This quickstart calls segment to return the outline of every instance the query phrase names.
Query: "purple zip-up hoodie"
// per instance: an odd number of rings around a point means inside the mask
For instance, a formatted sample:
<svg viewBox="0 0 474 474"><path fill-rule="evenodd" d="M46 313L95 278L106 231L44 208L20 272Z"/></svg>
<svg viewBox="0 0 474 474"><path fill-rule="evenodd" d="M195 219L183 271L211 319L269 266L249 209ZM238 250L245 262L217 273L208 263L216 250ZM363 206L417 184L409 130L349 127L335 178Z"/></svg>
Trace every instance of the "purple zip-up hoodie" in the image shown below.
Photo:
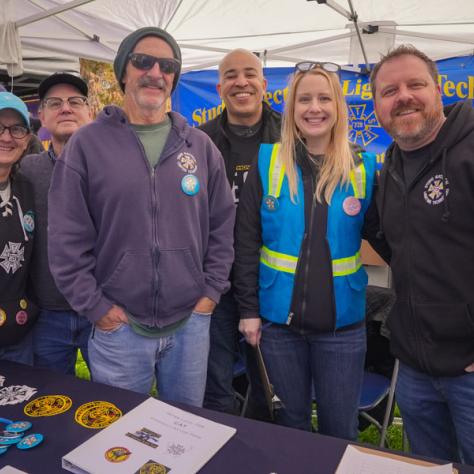
<svg viewBox="0 0 474 474"><path fill-rule="evenodd" d="M58 287L75 311L86 316L93 322L103 317L115 303L134 316L140 323L155 327L164 327L188 316L200 297L206 296L217 302L229 286L228 277L233 260L233 233L235 209L221 154L206 134L189 126L181 115L171 112L172 127L157 166L151 169L140 141L120 108L109 106L102 111L94 122L81 128L70 139L54 169L49 195L48 238L48 251L51 271ZM198 179L199 189L193 196L184 193L182 181L187 174Z"/></svg>

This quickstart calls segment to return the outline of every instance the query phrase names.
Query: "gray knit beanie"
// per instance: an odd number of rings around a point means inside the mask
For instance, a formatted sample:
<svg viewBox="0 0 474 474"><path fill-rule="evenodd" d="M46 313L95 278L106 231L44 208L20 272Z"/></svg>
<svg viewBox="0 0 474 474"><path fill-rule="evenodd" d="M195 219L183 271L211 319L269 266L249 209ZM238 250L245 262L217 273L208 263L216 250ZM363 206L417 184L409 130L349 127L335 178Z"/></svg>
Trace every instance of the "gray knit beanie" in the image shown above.
<svg viewBox="0 0 474 474"><path fill-rule="evenodd" d="M118 49L116 57L114 61L114 72L121 89L124 91L124 86L122 80L128 60L129 54L132 53L137 43L142 39L148 36L155 36L165 41L172 49L174 58L178 60L180 64L182 63L181 52L179 46L173 37L163 29L156 27L144 27L133 32L123 39ZM179 79L181 70L181 66L179 70L175 75L173 82L172 92L174 91Z"/></svg>

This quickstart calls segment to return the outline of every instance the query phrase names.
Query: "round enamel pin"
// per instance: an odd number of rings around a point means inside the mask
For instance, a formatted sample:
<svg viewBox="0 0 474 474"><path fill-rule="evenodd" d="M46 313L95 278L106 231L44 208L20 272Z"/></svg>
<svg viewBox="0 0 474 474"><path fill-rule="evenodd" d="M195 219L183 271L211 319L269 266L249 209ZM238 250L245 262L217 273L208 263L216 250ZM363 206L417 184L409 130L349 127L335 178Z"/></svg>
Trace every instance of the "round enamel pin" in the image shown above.
<svg viewBox="0 0 474 474"><path fill-rule="evenodd" d="M118 463L126 461L130 456L132 452L125 447L114 447L109 449L105 452L105 459L110 462L114 463Z"/></svg>
<svg viewBox="0 0 474 474"><path fill-rule="evenodd" d="M18 449L27 450L25 449L30 449L38 445L42 442L44 438L42 434L36 433L34 434L30 434L21 439L21 441L16 445Z"/></svg>
<svg viewBox="0 0 474 474"><path fill-rule="evenodd" d="M21 309L25 310L27 307L27 301L25 299L21 299L19 303Z"/></svg>
<svg viewBox="0 0 474 474"><path fill-rule="evenodd" d="M6 426L6 431L13 433L21 433L25 431L26 431L32 427L32 423L28 421L16 421Z"/></svg>
<svg viewBox="0 0 474 474"><path fill-rule="evenodd" d="M196 195L199 192L200 186L198 178L196 176L191 174L187 174L182 178L181 183L181 188L184 193L190 196Z"/></svg>
<svg viewBox="0 0 474 474"><path fill-rule="evenodd" d="M352 196L351 196L344 198L343 205L343 209L346 214L350 216L354 216L359 214L361 210L361 205L360 200Z"/></svg>
<svg viewBox="0 0 474 474"><path fill-rule="evenodd" d="M4 454L8 449L8 447L4 446L0 446L0 455Z"/></svg>
<svg viewBox="0 0 474 474"><path fill-rule="evenodd" d="M16 317L16 321L18 325L25 325L28 319L28 315L26 311L22 310L21 310L17 312Z"/></svg>
<svg viewBox="0 0 474 474"><path fill-rule="evenodd" d="M7 316L5 311L4 310L0 308L0 326L2 326L6 321Z"/></svg>
<svg viewBox="0 0 474 474"><path fill-rule="evenodd" d="M264 196L263 201L265 207L268 211L272 212L278 209L279 205L278 199L275 197L271 195L268 195Z"/></svg>
<svg viewBox="0 0 474 474"><path fill-rule="evenodd" d="M22 437L23 437L21 433L10 433L10 435L3 436L5 435L0 436L0 445L7 446L11 445L16 444L21 441Z"/></svg>
<svg viewBox="0 0 474 474"><path fill-rule="evenodd" d="M27 232L32 233L34 230L35 226L34 215L32 211L28 211L23 217L23 224L24 228Z"/></svg>
<svg viewBox="0 0 474 474"><path fill-rule="evenodd" d="M85 427L95 429L100 429L108 426L114 422L122 416L122 412L112 403L104 401L92 401L94 402L89 402L82 405L75 411L75 421Z"/></svg>
<svg viewBox="0 0 474 474"><path fill-rule="evenodd" d="M51 416L60 414L66 412L72 405L72 399L63 395L49 395L47 396L43 396L33 400L26 405L24 409L24 413L29 416L32 417Z"/></svg>

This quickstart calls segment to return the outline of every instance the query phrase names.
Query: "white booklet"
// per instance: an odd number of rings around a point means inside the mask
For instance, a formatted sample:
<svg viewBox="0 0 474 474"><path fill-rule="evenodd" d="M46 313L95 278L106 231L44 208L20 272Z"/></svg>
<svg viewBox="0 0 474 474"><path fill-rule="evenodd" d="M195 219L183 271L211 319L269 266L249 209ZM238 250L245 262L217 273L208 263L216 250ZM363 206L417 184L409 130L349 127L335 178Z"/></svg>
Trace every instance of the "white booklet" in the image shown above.
<svg viewBox="0 0 474 474"><path fill-rule="evenodd" d="M67 454L62 459L62 467L72 472L94 474L132 474L144 472L180 474L196 474L235 433L237 429L214 422L159 401L153 398L149 398L115 422Z"/></svg>
<svg viewBox="0 0 474 474"><path fill-rule="evenodd" d="M335 474L378 474L382 473L387 474L453 474L453 464L439 465L434 465L430 463L416 460L389 453L375 451L371 449L356 447L348 445L337 469Z"/></svg>

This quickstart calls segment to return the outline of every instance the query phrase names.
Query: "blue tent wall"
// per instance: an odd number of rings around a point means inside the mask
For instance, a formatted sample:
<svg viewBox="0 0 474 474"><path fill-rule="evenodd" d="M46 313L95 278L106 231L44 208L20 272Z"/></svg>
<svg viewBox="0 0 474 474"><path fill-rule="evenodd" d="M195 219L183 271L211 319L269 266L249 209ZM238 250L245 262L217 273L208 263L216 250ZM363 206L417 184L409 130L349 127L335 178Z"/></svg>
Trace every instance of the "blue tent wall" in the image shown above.
<svg viewBox="0 0 474 474"><path fill-rule="evenodd" d="M350 140L362 146L367 150L381 155L392 140L379 125L373 109L372 96L367 76L355 73L343 71L341 75L341 81L348 105L350 122ZM173 109L178 111L186 117L190 124L197 126L217 116L222 110L223 104L216 90L218 75L216 70L205 70L203 71L194 71L183 74L172 99ZM440 74L439 83L443 96L443 101L446 105L461 100L474 98L474 56L468 56L449 59L437 62ZM288 80L293 70L292 68L266 68L264 72L268 82L267 101L275 110L282 111L286 95Z"/></svg>

